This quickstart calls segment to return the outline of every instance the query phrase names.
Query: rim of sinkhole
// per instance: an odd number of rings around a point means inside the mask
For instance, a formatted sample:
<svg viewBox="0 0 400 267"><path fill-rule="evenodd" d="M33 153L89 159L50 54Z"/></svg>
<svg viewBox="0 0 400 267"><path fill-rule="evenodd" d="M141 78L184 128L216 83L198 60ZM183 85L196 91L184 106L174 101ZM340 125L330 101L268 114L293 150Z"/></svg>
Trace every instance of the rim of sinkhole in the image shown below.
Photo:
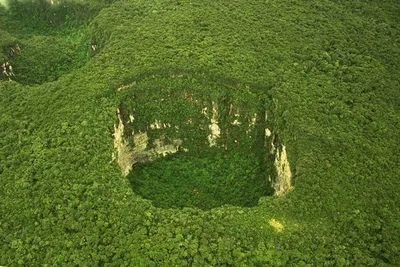
<svg viewBox="0 0 400 267"><path fill-rule="evenodd" d="M257 205L261 196L282 195L291 189L291 175L285 147L277 141L277 137L273 130L272 102L267 93L268 88L255 87L229 79L213 78L203 73L187 72L158 72L137 76L132 82L118 88L120 103L116 113L116 121L114 125L114 146L116 151L113 156L118 163L124 176L129 179L132 190L146 199L151 200L156 207L167 208L195 207L205 209L226 205L249 207Z"/></svg>

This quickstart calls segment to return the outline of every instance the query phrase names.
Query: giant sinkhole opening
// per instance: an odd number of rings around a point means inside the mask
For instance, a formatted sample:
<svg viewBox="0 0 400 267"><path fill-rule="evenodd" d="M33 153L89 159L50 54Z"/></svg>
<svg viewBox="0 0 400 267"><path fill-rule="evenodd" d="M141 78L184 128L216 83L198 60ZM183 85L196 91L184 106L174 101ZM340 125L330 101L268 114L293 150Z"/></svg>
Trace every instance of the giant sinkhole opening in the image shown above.
<svg viewBox="0 0 400 267"><path fill-rule="evenodd" d="M272 101L267 94L268 88L261 88L227 79L211 78L203 73L176 72L156 73L139 76L130 83L118 88L121 99L121 103L117 110L116 121L114 128L114 145L116 149L115 157L124 175L128 177L133 191L143 197L152 201L155 206L163 208L195 207L207 209L227 204L248 207L257 205L259 197L284 193L290 189L290 178L281 178L282 170L291 172L287 162L282 164L282 157L286 153L284 147L278 141L273 129L274 120L271 111Z"/></svg>
<svg viewBox="0 0 400 267"><path fill-rule="evenodd" d="M84 66L89 59L100 52L104 43L95 23L90 23L102 9L112 3L97 3L93 1L47 0L24 1L16 0L0 0L0 64L1 68L0 80L12 80L24 85L37 85L58 80L59 78Z"/></svg>

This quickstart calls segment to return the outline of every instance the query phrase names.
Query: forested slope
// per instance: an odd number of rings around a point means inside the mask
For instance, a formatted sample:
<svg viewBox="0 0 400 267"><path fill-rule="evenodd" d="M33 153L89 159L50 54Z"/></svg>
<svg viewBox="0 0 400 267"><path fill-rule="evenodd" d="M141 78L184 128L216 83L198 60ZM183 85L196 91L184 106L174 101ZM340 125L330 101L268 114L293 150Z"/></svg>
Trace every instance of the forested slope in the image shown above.
<svg viewBox="0 0 400 267"><path fill-rule="evenodd" d="M381 1L275 0L186 1L182 0L150 1L122 0L69 2L58 7L41 0L31 4L9 0L8 10L0 6L0 65L9 61L14 71L0 74L0 265L11 266L362 266L396 266L400 261L400 130L400 4L394 0ZM162 89L164 77L173 75L178 69L180 73L195 73L223 85L228 81L263 88L273 103L274 131L286 146L293 177L294 190L281 197L263 196L255 207L224 206L206 210L194 208L159 208L132 191L129 180L122 176L118 164L113 159L113 128L123 95L117 89L135 83L140 86L148 78L154 78L153 85ZM196 85L200 80L195 78L189 84ZM203 87L210 85L202 78Z"/></svg>

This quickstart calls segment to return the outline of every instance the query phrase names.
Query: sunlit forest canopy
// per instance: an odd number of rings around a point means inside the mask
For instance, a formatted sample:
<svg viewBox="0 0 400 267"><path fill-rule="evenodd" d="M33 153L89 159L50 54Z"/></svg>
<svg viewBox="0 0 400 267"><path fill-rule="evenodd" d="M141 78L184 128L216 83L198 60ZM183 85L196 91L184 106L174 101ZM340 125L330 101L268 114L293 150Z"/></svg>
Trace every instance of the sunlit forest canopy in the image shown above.
<svg viewBox="0 0 400 267"><path fill-rule="evenodd" d="M0 266L396 266L400 261L400 168L400 27L400 3L395 0L318 0L314 1L298 0L220 0L111 0L49 0L0 0Z"/></svg>

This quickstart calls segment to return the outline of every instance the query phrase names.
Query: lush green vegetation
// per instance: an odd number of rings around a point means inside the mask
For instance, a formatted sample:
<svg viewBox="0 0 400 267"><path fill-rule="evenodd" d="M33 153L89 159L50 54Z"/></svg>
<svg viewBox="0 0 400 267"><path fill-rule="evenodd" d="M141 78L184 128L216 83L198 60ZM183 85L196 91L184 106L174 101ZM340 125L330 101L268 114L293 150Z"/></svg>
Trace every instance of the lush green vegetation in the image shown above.
<svg viewBox="0 0 400 267"><path fill-rule="evenodd" d="M11 1L9 10L0 7L0 64L8 60L14 68L15 77L0 77L0 265L13 266L257 266L394 266L400 262L400 168L400 92L400 6L398 1L268 0L191 1L181 0L151 1L122 0L114 1L88 1L68 2L58 9L42 1L26 3ZM274 131L286 146L296 188L284 197L261 196L257 206L247 208L228 205L207 210L195 208L159 208L164 204L147 200L132 191L129 179L123 177L116 163L111 161L113 148L111 132L116 119L115 113L125 95L116 89L160 69L192 71L206 77L215 76L213 85L227 86L223 80L256 87L268 94L272 102ZM172 171L184 164L194 172L185 173L196 178L202 164L213 164L201 157L193 161L178 157L156 162L137 170L158 176L157 163ZM172 80L154 75L158 85L168 81L168 88L181 89L185 79ZM209 87L203 79L191 82L195 91ZM14 55L9 49L20 44L21 52ZM245 171L232 166L226 173ZM281 223L284 229L275 228L272 219ZM238 163L248 166L245 156ZM27 15L28 7L37 15ZM167 171L162 179L172 178ZM143 79L143 88L150 88Z"/></svg>
<svg viewBox="0 0 400 267"><path fill-rule="evenodd" d="M90 21L107 3L95 2L54 1L54 4L46 0L25 1L13 0L8 0L8 10L0 8L1 42L2 47L0 57L1 62L7 61L11 62L14 72L19 73L12 79L22 84L29 85L41 84L45 82L53 81L74 69L81 67L91 55L97 52L93 49L89 49L91 44L91 40L87 38L86 29L87 25ZM18 49L14 46L18 43Z"/></svg>
<svg viewBox="0 0 400 267"><path fill-rule="evenodd" d="M152 201L155 206L164 208L197 207L204 209L208 209L226 204L241 206L255 206L261 196L266 195L268 191L268 183L263 175L260 175L261 164L256 156L249 154L242 155L238 153L225 152L218 149L212 149L207 154L205 151L201 158L195 154L180 153L176 155L172 155L164 159L159 159L154 162L148 162L144 164L138 164L129 176L133 191Z"/></svg>
<svg viewBox="0 0 400 267"><path fill-rule="evenodd" d="M261 196L271 195L273 191L271 182L275 176L275 171L273 166L274 156L270 154L272 138L265 138L265 127L273 128L273 120L265 122L266 109L272 119L271 110L273 105L268 95L268 86L258 86L254 84L244 84L234 79L223 78L200 70L195 71L172 69L159 69L147 73L143 73L122 89L119 109L124 126L124 135L129 142L130 147L135 148L133 133L146 133L149 139L148 148L155 149L154 141L158 140L166 144L172 144L175 139L181 141L180 154L171 156L166 159L159 159L155 162L147 162L144 166L138 163L130 177L132 189L140 195L152 200L154 205L161 207L197 207L205 209L228 204L240 206L255 206ZM209 149L210 119L217 116L221 135L215 142L216 147ZM161 125L153 130L150 125L155 122Z"/></svg>

